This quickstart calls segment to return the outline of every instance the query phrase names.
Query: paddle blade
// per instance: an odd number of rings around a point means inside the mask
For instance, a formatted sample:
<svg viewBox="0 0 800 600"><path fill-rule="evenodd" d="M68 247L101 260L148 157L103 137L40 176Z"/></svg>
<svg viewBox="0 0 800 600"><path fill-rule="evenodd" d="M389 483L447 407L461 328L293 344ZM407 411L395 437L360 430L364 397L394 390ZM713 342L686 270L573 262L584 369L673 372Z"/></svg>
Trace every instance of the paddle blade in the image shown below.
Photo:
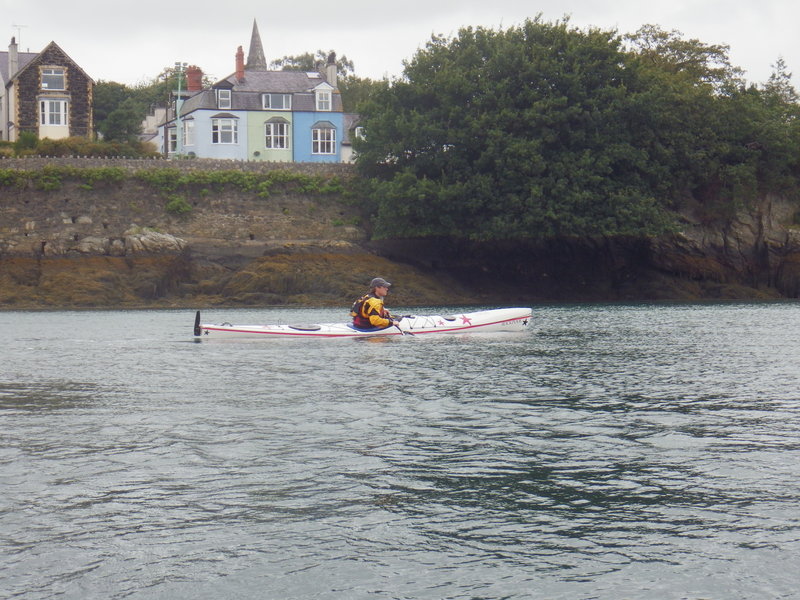
<svg viewBox="0 0 800 600"><path fill-rule="evenodd" d="M195 321L194 326L194 335L196 336L200 336L202 332L200 326L200 313L199 309L196 313Z"/></svg>

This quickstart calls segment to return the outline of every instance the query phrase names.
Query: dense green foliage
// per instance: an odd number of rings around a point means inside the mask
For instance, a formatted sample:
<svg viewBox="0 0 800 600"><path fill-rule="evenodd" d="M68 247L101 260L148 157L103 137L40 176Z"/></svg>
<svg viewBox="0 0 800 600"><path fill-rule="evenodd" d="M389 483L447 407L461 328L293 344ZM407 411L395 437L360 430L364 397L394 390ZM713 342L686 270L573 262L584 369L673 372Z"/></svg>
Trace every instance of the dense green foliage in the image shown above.
<svg viewBox="0 0 800 600"><path fill-rule="evenodd" d="M54 157L112 157L145 158L160 156L152 144L133 139L126 141L116 141L92 140L81 136L57 139L44 138L39 140L35 133L27 132L22 132L17 142L0 142L0 157L22 157L31 156Z"/></svg>
<svg viewBox="0 0 800 600"><path fill-rule="evenodd" d="M126 180L138 181L167 196L179 192L195 192L199 190L220 189L230 187L266 198L276 189L285 192L294 192L311 195L343 194L345 189L340 178L332 175L310 175L287 169L282 169L256 173L237 170L200 170L182 171L176 168L163 168L157 167L134 170L118 167L78 167L62 165L48 165L40 169L0 169L0 186L32 187L47 190L59 189L65 181L76 181L90 188L100 184L118 184Z"/></svg>
<svg viewBox="0 0 800 600"><path fill-rule="evenodd" d="M268 67L272 70L313 72L322 70L328 62L330 56L334 56L337 67L337 71L340 76L346 76L352 73L354 69L354 63L344 55L337 56L334 50L325 51L317 49L316 53L307 52L299 55L285 56L281 58L270 62Z"/></svg>
<svg viewBox="0 0 800 600"><path fill-rule="evenodd" d="M574 29L567 22L543 23L538 18L504 31L466 27L453 39L435 37L406 64L403 79L377 89L360 108L367 138L355 141L360 171L370 178L378 235L413 237L442 235L478 239L540 239L558 236L647 235L669 230L674 210L699 202L710 217L721 217L765 192L798 190L800 144L798 109L785 73L764 89L745 86L727 59L727 48L681 39L680 34L648 26L625 39L611 31Z"/></svg>
<svg viewBox="0 0 800 600"><path fill-rule="evenodd" d="M93 104L95 129L105 140L123 142L133 141L141 131L141 123L153 107L167 105L171 93L181 87L186 90L185 73L179 73L174 67L166 67L156 77L132 86L110 81L98 81L95 86ZM204 84L210 84L209 80L204 77Z"/></svg>

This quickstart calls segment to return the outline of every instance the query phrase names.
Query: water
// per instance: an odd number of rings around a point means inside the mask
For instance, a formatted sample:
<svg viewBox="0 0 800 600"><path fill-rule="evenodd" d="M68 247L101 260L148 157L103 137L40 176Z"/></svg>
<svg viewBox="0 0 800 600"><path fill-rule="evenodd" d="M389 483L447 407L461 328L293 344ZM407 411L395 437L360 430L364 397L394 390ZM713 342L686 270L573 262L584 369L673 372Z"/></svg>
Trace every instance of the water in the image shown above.
<svg viewBox="0 0 800 600"><path fill-rule="evenodd" d="M523 334L359 340L191 341L192 311L0 312L4 341L0 356L0 477L0 598L278 598L282 599L443 598L797 598L800 583L800 304L767 304L535 307L533 328ZM344 310L208 310L204 322L336 322Z"/></svg>

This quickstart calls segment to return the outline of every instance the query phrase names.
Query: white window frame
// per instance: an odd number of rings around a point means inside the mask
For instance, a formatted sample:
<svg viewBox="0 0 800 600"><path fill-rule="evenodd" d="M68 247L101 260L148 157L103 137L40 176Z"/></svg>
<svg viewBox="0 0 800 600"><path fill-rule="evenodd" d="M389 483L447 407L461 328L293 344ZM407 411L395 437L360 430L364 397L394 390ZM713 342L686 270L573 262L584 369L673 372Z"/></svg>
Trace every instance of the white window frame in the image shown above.
<svg viewBox="0 0 800 600"><path fill-rule="evenodd" d="M227 89L217 89L217 104L219 109L231 109L232 105L232 94L231 90Z"/></svg>
<svg viewBox="0 0 800 600"><path fill-rule="evenodd" d="M167 141L168 153L173 153L177 152L177 127L169 127L167 131Z"/></svg>
<svg viewBox="0 0 800 600"><path fill-rule="evenodd" d="M182 146L194 146L194 120L185 120L182 122L183 126L183 137Z"/></svg>
<svg viewBox="0 0 800 600"><path fill-rule="evenodd" d="M324 127L312 129L312 155L336 155L336 128Z"/></svg>
<svg viewBox="0 0 800 600"><path fill-rule="evenodd" d="M290 138L290 123L283 121L272 121L265 123L265 148L270 149L288 149Z"/></svg>
<svg viewBox="0 0 800 600"><path fill-rule="evenodd" d="M217 118L212 120L212 144L229 145L238 144L238 119L232 118Z"/></svg>
<svg viewBox="0 0 800 600"><path fill-rule="evenodd" d="M68 101L63 99L40 99L39 108L40 106L40 125L45 126L68 126L68 120L69 108Z"/></svg>
<svg viewBox="0 0 800 600"><path fill-rule="evenodd" d="M290 111L292 108L292 98L291 94L278 94L266 93L262 95L262 105L263 109L268 110ZM281 99L280 106L278 106L276 101L279 97Z"/></svg>
<svg viewBox="0 0 800 600"><path fill-rule="evenodd" d="M62 91L66 90L66 69L62 67L41 67L41 89L49 91ZM60 88L50 84L55 82L57 86L60 79Z"/></svg>
<svg viewBox="0 0 800 600"><path fill-rule="evenodd" d="M316 99L316 111L329 112L332 110L332 90L317 90L315 95Z"/></svg>

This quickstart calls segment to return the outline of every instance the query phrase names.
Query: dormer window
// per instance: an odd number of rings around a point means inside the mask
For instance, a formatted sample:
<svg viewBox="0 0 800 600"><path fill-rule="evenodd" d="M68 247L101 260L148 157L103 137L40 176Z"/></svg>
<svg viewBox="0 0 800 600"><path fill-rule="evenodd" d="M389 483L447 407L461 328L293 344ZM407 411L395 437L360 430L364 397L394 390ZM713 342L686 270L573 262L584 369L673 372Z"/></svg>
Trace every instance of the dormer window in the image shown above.
<svg viewBox="0 0 800 600"><path fill-rule="evenodd" d="M50 67L41 69L41 89L50 91L55 90L62 91L66 89L65 84L65 69L58 67Z"/></svg>
<svg viewBox="0 0 800 600"><path fill-rule="evenodd" d="M316 90L316 111L332 111L332 91L324 89Z"/></svg>
<svg viewBox="0 0 800 600"><path fill-rule="evenodd" d="M217 89L217 103L219 109L231 109L231 90L227 89Z"/></svg>
<svg viewBox="0 0 800 600"><path fill-rule="evenodd" d="M265 110L291 110L291 94L277 94L267 93L262 95L262 105Z"/></svg>

